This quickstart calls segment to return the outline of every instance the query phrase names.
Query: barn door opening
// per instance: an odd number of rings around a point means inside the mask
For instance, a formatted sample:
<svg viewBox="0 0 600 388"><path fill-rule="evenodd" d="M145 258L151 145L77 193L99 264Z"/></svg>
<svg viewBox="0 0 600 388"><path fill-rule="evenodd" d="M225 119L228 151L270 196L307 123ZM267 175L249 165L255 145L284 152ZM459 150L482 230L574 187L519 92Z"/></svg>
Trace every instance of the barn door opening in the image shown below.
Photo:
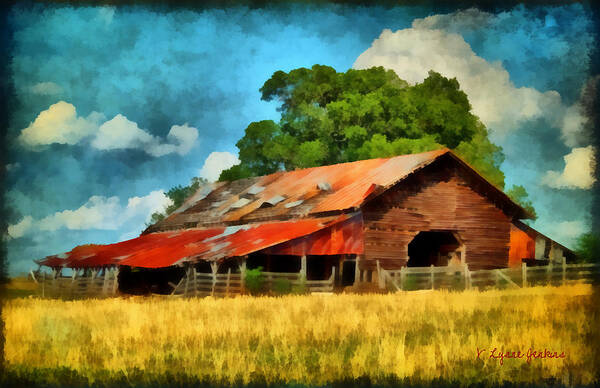
<svg viewBox="0 0 600 388"><path fill-rule="evenodd" d="M456 237L454 233L449 231L427 231L423 232L419 232L408 245L408 252L409 258L407 266L412 267L427 267L431 265L438 266L445 266L456 263L457 264L464 260L464 256L461 260L462 245Z"/></svg>

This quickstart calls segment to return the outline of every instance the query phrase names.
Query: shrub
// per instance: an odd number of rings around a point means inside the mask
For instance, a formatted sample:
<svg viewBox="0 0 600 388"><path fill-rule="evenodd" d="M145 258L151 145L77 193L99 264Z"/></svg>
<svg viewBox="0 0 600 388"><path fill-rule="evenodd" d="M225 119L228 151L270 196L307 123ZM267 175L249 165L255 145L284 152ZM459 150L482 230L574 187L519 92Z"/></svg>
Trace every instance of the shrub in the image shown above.
<svg viewBox="0 0 600 388"><path fill-rule="evenodd" d="M259 294L263 291L264 283L263 267L259 265L259 267L252 269L246 271L245 278L245 287L250 293L254 295Z"/></svg>
<svg viewBox="0 0 600 388"><path fill-rule="evenodd" d="M277 278L273 283L273 290L275 294L282 295L288 294L292 292L292 284L288 279L282 278Z"/></svg>

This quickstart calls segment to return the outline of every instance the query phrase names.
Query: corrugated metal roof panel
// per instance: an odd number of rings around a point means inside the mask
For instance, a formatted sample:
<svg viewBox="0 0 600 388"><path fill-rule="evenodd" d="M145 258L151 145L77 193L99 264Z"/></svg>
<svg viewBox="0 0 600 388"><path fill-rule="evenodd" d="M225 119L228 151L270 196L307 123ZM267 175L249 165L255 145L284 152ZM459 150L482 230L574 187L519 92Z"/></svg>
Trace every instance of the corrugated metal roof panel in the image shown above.
<svg viewBox="0 0 600 388"><path fill-rule="evenodd" d="M248 191L249 194L254 195L255 195L263 191L264 189L264 187L256 185L255 185L251 187L250 188Z"/></svg>
<svg viewBox="0 0 600 388"><path fill-rule="evenodd" d="M246 198L240 198L240 199L231 205L230 208L240 208L246 205L252 201Z"/></svg>
<svg viewBox="0 0 600 388"><path fill-rule="evenodd" d="M308 235L350 218L349 214L340 216L319 218L309 218L292 221L275 222L203 229L194 229L146 234L137 238L110 245L87 245L79 246L67 253L65 259L61 259L51 255L38 263L49 267L62 265L73 268L96 267L111 265L125 265L135 267L156 268L167 267L186 260L219 260L224 258L241 256Z"/></svg>
<svg viewBox="0 0 600 388"><path fill-rule="evenodd" d="M276 173L269 175L228 182L214 190L214 194L210 194L185 211L186 214L195 213L199 215L193 219L205 225L225 224L231 222L238 222L243 219L275 219L290 216L294 217L315 215L320 213L350 209L362 205L373 185L385 188L389 187L417 169L432 162L442 155L451 151L445 149L417 154L403 155L390 158L373 159ZM182 219L172 216L150 228L151 231L167 229L182 224ZM295 214L292 204L309 200L311 204L302 214ZM274 205L269 209L263 209L265 203ZM252 213L260 213L260 217L253 217Z"/></svg>

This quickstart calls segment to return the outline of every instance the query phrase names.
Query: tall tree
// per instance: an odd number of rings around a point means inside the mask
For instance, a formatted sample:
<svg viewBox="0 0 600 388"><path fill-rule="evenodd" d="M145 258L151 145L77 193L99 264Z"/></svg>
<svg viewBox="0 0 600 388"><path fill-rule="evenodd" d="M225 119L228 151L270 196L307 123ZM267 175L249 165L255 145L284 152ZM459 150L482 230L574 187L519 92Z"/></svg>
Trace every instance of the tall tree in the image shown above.
<svg viewBox="0 0 600 388"><path fill-rule="evenodd" d="M577 256L579 261L583 262L592 263L600 263L600 235L593 233L589 232L581 235L577 238L574 251Z"/></svg>
<svg viewBox="0 0 600 388"><path fill-rule="evenodd" d="M281 169L286 170L425 151L446 147L451 148L500 188L504 188L504 175L500 169L504 156L500 147L489 141L486 128L472 112L467 96L460 88L456 79L448 79L432 71L422 83L411 86L392 71L379 67L363 70L350 70L340 73L328 66L314 65L311 69L299 68L288 72L276 71L260 90L264 101L280 101L281 119L279 123L269 120L254 122L247 127L244 135L237 143L241 163L223 172L219 180L232 180L251 176L268 174Z"/></svg>

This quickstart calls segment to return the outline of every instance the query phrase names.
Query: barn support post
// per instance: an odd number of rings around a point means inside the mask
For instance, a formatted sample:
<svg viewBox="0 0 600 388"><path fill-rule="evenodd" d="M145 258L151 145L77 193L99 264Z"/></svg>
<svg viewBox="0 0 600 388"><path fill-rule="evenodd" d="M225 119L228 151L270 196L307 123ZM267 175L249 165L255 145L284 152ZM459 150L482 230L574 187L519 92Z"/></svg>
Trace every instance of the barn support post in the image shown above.
<svg viewBox="0 0 600 388"><path fill-rule="evenodd" d="M522 287L524 288L528 286L527 281L527 264L524 262L523 261L521 266L522 270Z"/></svg>
<svg viewBox="0 0 600 388"><path fill-rule="evenodd" d="M553 268L552 263L552 258L551 258L548 265L546 269L546 279L547 285L551 285L551 277Z"/></svg>
<svg viewBox="0 0 600 388"><path fill-rule="evenodd" d="M306 280L307 278L307 259L306 255L304 255L301 257L301 261L300 280Z"/></svg>
<svg viewBox="0 0 600 388"><path fill-rule="evenodd" d="M214 293L216 285L216 278L218 267L218 265L215 261L211 262L212 281L211 296L214 296Z"/></svg>
<svg viewBox="0 0 600 388"><path fill-rule="evenodd" d="M566 270L567 266L566 261L566 257L563 256L562 259L562 285L565 285L566 283Z"/></svg>
<svg viewBox="0 0 600 388"><path fill-rule="evenodd" d="M431 288L433 291L434 289L434 266L432 263L430 266Z"/></svg>
<svg viewBox="0 0 600 388"><path fill-rule="evenodd" d="M464 279L464 284L465 290L469 289L470 288L469 286L468 271L468 267L466 263L464 263L464 269L463 273Z"/></svg>
<svg viewBox="0 0 600 388"><path fill-rule="evenodd" d="M357 285L360 281L360 274L359 263L361 256L359 255L356 256L355 267L355 278L354 285Z"/></svg>
<svg viewBox="0 0 600 388"><path fill-rule="evenodd" d="M347 255L343 254L339 256L341 257L340 258L339 263L338 284L342 285L343 281L343 269L344 263L346 260Z"/></svg>

